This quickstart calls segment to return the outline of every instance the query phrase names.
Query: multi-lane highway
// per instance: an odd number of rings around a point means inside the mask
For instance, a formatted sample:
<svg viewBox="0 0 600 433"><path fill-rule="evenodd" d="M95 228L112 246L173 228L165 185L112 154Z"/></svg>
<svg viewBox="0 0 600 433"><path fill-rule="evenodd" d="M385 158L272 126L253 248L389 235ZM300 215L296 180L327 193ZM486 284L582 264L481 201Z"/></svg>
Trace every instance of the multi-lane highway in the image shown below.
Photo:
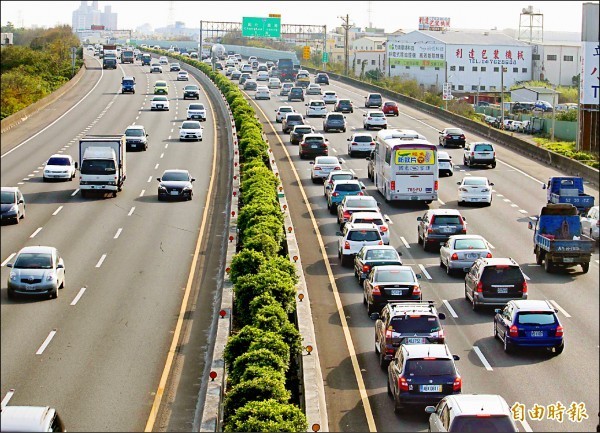
<svg viewBox="0 0 600 433"><path fill-rule="evenodd" d="M190 82L176 81L177 72L150 74L148 66L119 64L117 70L102 70L100 60L86 56L88 70L80 85L61 100L2 136L2 186L20 186L27 204L26 219L19 224L1 227L1 390L16 389L10 405L48 405L58 409L70 431L141 431L148 426L164 430L189 431L201 382L205 354L211 341L210 332L219 277L224 228L222 214L226 206L227 166L220 158L228 159L227 145L218 142L223 138L206 92L201 87L200 100L209 109L202 142L179 142L179 129L190 100L184 102L182 88L197 81L190 73ZM129 124L144 125L150 137L147 152L127 152L127 181L117 198L82 198L78 188L78 175L73 182L42 183L42 168L50 154L63 153L78 158L78 139L87 134L122 134ZM30 245L56 246L65 260L66 284L56 300L6 299L6 283L10 269L6 265L20 248ZM158 202L157 179L165 169L187 169L195 179L193 201ZM154 81L168 80L171 111L150 111ZM136 94L121 94L120 81L126 75L137 77Z"/></svg>
<svg viewBox="0 0 600 433"><path fill-rule="evenodd" d="M362 158L349 158L346 138L356 131L363 132L364 97L366 92L332 80L324 89L336 91L339 98L351 98L355 107L354 114L347 114L348 133L325 133L330 143L330 153L343 159L343 168L352 169L367 186L367 192L378 199L383 213L390 217L391 242L403 255L403 260L422 276L423 299L434 300L439 310L446 313L444 324L447 343L453 353L461 357L457 364L463 379L462 393L489 393L502 395L510 405L519 401L528 411L535 403L547 408L542 420L534 421L527 415L524 423L517 423L522 431L591 431L597 422L599 381L598 376L598 253L594 253L589 273L583 275L580 266L569 272L548 274L534 262L532 233L527 226L530 216L538 214L546 199L541 185L548 177L562 174L556 170L498 146L498 164L495 169L469 168L462 165L462 149L448 150L455 164L454 176L440 179L439 199L428 208L458 208L468 221L468 233L482 235L492 244L494 257L512 257L519 263L528 280L530 299L548 299L555 306L565 329L566 348L562 355L554 357L544 353L527 351L509 355L503 352L502 344L493 338L493 309L474 312L464 297L463 275L449 276L439 265L439 254L425 251L417 243L417 217L422 216L429 206L401 203L388 205L367 178L367 162ZM421 412L395 415L392 402L386 392L387 372L381 370L374 352L374 322L368 317L362 301L362 290L357 284L351 269L341 267L337 255L336 218L328 212L322 186L311 183L309 161L300 161L297 146L289 144L289 135L281 133L281 125L275 122L275 110L281 105L290 105L304 115L306 107L302 102L289 102L274 89L272 100L254 102L277 160L301 251L312 308L326 390L331 431L362 431L375 428L380 431L422 431L427 429L427 415ZM489 207L457 207L457 183L463 176L486 176L494 183L493 204ZM424 135L433 143L438 143L438 131L450 125L405 105L400 105L400 117L388 118L389 128L413 129ZM588 420L571 421L567 412L572 402L585 404ZM566 408L563 421L548 419L548 406L560 403ZM309 118L307 122L323 133L322 118ZM467 141L485 141L485 137L467 134ZM349 328L351 339L344 339L343 326ZM589 192L598 200L598 191L588 187ZM325 247L325 252L319 251L320 240ZM306 102L319 96L306 96ZM246 92L251 99L255 92Z"/></svg>

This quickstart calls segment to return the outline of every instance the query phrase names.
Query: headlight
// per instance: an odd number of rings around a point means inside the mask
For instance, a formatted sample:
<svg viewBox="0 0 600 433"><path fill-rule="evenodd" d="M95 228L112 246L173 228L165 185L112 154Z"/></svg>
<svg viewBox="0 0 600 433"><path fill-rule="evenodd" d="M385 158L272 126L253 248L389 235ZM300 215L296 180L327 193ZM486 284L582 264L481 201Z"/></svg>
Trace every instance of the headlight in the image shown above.
<svg viewBox="0 0 600 433"><path fill-rule="evenodd" d="M192 190L192 186L187 186L182 189L184 190Z"/></svg>
<svg viewBox="0 0 600 433"><path fill-rule="evenodd" d="M158 189L162 191L166 191L166 187L165 187L161 185L160 186L159 184Z"/></svg>
<svg viewBox="0 0 600 433"><path fill-rule="evenodd" d="M48 173L52 172L50 170L46 169L45 171L44 169L44 173L48 174Z"/></svg>
<svg viewBox="0 0 600 433"><path fill-rule="evenodd" d="M9 276L9 278L11 281L15 281L17 277L16 273L12 272L11 272Z"/></svg>
<svg viewBox="0 0 600 433"><path fill-rule="evenodd" d="M18 210L18 205L14 204L13 204L9 210L9 212L17 212Z"/></svg>
<svg viewBox="0 0 600 433"><path fill-rule="evenodd" d="M48 276L47 274L46 281L52 281L54 280L54 276L53 274L49 274Z"/></svg>

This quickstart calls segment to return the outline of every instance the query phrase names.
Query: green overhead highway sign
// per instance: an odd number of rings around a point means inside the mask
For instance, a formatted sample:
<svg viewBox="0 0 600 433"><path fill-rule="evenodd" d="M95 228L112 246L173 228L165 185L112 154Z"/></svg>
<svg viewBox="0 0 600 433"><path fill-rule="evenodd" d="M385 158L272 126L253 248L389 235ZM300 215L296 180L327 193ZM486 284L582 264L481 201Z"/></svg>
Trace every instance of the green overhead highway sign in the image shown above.
<svg viewBox="0 0 600 433"><path fill-rule="evenodd" d="M328 63L328 61L329 53L327 52L323 52L322 57L322 63Z"/></svg>
<svg viewBox="0 0 600 433"><path fill-rule="evenodd" d="M254 37L277 38L281 38L281 18L253 17L243 17L242 26L242 37Z"/></svg>

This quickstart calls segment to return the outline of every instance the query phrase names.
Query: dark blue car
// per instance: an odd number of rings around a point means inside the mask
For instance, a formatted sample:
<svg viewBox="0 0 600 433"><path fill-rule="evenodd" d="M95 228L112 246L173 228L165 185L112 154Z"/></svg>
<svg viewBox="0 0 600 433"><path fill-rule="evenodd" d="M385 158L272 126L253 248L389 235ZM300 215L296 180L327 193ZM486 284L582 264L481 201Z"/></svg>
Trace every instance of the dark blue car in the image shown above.
<svg viewBox="0 0 600 433"><path fill-rule="evenodd" d="M496 314L494 318L494 337L500 339L504 345L504 350L508 353L519 347L545 348L553 351L553 355L558 355L564 351L564 332L555 310L548 300L513 300L508 302L504 309L495 309Z"/></svg>
<svg viewBox="0 0 600 433"><path fill-rule="evenodd" d="M135 95L135 78L133 77L123 77L122 82L122 93L134 93Z"/></svg>

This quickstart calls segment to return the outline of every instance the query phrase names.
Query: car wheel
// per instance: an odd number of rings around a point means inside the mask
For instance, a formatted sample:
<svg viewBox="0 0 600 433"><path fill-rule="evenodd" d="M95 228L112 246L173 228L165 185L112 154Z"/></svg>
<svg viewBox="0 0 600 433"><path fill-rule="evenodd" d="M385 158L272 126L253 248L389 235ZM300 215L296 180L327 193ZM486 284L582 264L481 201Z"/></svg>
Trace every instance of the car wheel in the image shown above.
<svg viewBox="0 0 600 433"><path fill-rule="evenodd" d="M551 260L547 257L545 257L544 262L544 268L547 273L552 273L554 270L554 266Z"/></svg>
<svg viewBox="0 0 600 433"><path fill-rule="evenodd" d="M337 206L333 204L332 204L330 205L329 206L329 210L332 215L337 213Z"/></svg>
<svg viewBox="0 0 600 433"><path fill-rule="evenodd" d="M512 352L513 351L513 347L512 343L509 343L507 338L505 334L503 343L504 352L507 353L507 354Z"/></svg>
<svg viewBox="0 0 600 433"><path fill-rule="evenodd" d="M351 157L353 157L353 153L351 149L348 149L348 153L349 157L353 158Z"/></svg>
<svg viewBox="0 0 600 433"><path fill-rule="evenodd" d="M385 354L380 348L379 353L379 364L381 369L383 370L387 369L389 362L385 360Z"/></svg>
<svg viewBox="0 0 600 433"><path fill-rule="evenodd" d="M583 272L583 273L587 273L589 270L589 262L585 263L583 263L581 264Z"/></svg>
<svg viewBox="0 0 600 433"><path fill-rule="evenodd" d="M11 300L15 298L15 296L14 291L13 291L9 289L7 289L7 298Z"/></svg>
<svg viewBox="0 0 600 433"><path fill-rule="evenodd" d="M64 289L66 284L66 275L67 274L63 275L63 280L60 286L59 285L59 289Z"/></svg>
<svg viewBox="0 0 600 433"><path fill-rule="evenodd" d="M494 162L491 164L491 168L494 169L496 166L496 162Z"/></svg>
<svg viewBox="0 0 600 433"><path fill-rule="evenodd" d="M341 131L344 133L346 133L346 128L345 128Z"/></svg>
<svg viewBox="0 0 600 433"><path fill-rule="evenodd" d="M390 396L394 395L393 394L389 383L389 379L386 379L387 385L387 394Z"/></svg>
<svg viewBox="0 0 600 433"><path fill-rule="evenodd" d="M494 325L493 323L494 327L493 334L495 339L499 339L499 335L497 330L497 326L495 320L494 321Z"/></svg>
<svg viewBox="0 0 600 433"><path fill-rule="evenodd" d="M553 355L556 356L560 355L564 350L564 345L565 347L564 340L560 345L554 348L554 350Z"/></svg>
<svg viewBox="0 0 600 433"><path fill-rule="evenodd" d="M57 299L58 295L58 292L56 288L55 290L51 291L49 295L50 299Z"/></svg>

